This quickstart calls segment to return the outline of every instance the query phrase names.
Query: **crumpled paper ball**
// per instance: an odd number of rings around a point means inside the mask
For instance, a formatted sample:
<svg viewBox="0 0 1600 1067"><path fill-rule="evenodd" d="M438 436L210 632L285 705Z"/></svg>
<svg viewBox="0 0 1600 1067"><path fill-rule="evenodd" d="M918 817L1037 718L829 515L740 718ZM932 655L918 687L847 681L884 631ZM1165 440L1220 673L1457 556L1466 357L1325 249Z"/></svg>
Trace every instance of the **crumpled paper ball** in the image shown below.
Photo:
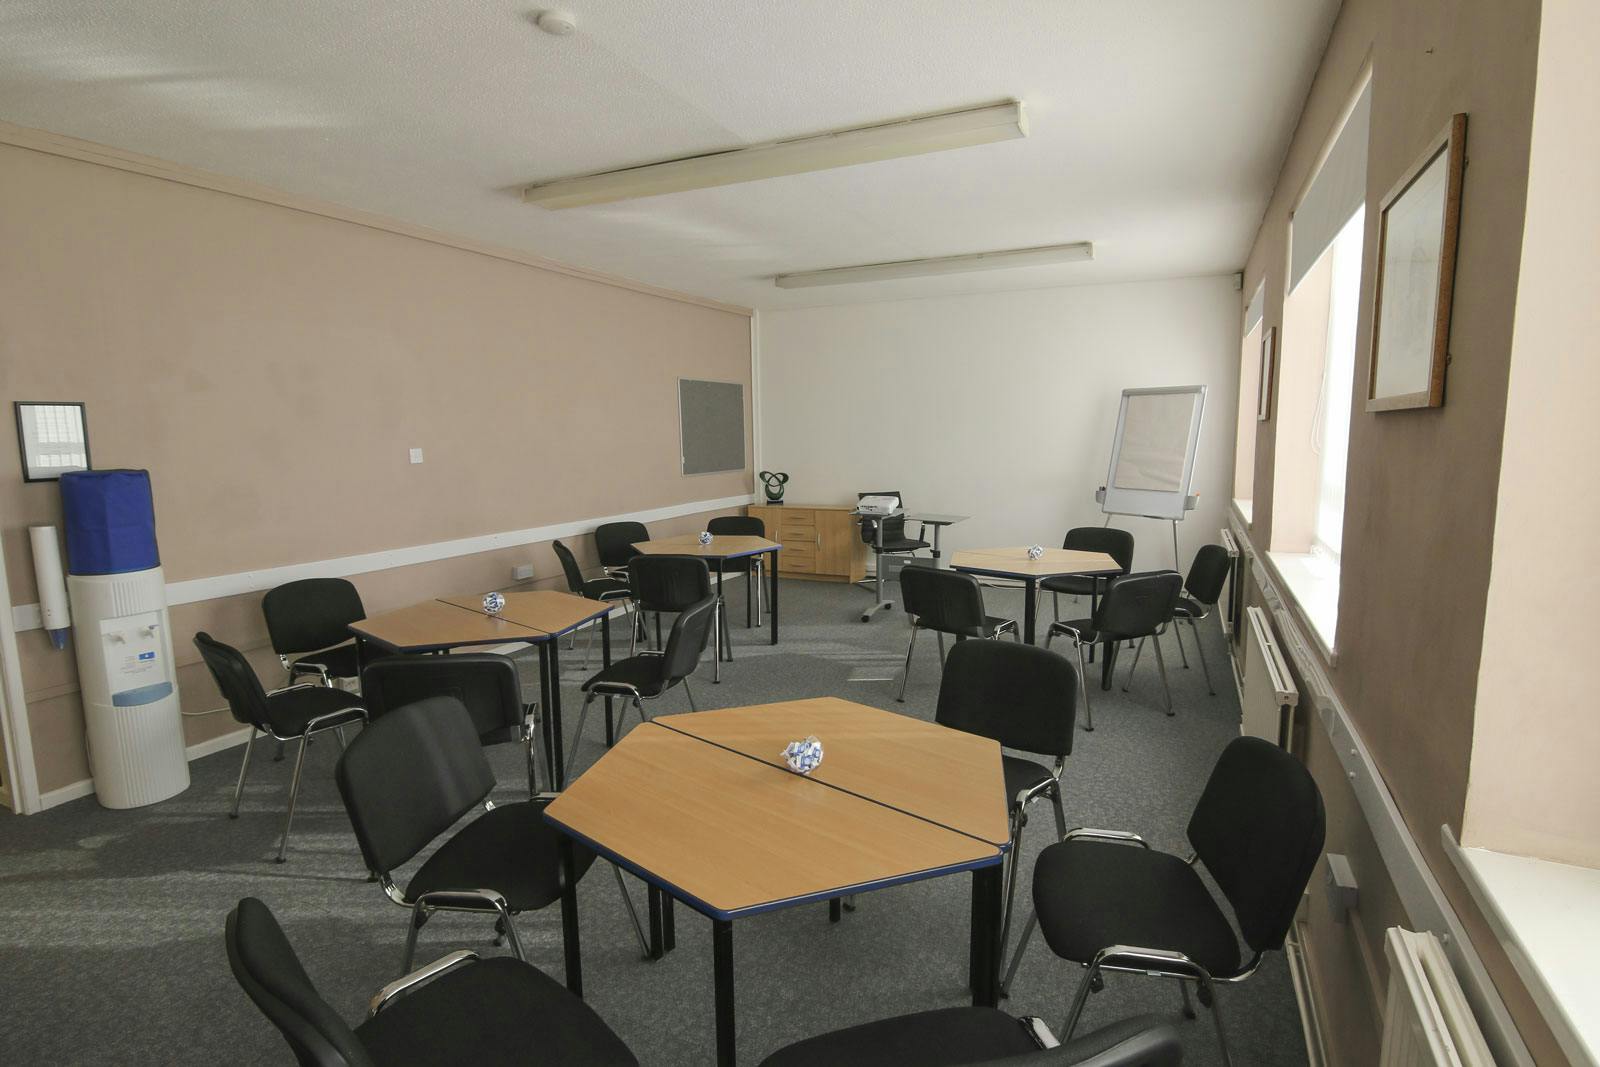
<svg viewBox="0 0 1600 1067"><path fill-rule="evenodd" d="M792 770L800 774L808 774L823 762L823 746L817 737L810 736L805 739L791 742L784 749L782 755Z"/></svg>
<svg viewBox="0 0 1600 1067"><path fill-rule="evenodd" d="M1027 555L1029 559L1035 561L1041 559L1044 553L1043 547L1039 545L1033 545L1027 549Z"/></svg>
<svg viewBox="0 0 1600 1067"><path fill-rule="evenodd" d="M701 531L698 536L699 543L702 545L710 545L713 539L713 537L711 533L707 531Z"/></svg>
<svg viewBox="0 0 1600 1067"><path fill-rule="evenodd" d="M506 602L504 596L497 591L486 594L483 598L482 604L486 613L492 616L498 615L503 609Z"/></svg>

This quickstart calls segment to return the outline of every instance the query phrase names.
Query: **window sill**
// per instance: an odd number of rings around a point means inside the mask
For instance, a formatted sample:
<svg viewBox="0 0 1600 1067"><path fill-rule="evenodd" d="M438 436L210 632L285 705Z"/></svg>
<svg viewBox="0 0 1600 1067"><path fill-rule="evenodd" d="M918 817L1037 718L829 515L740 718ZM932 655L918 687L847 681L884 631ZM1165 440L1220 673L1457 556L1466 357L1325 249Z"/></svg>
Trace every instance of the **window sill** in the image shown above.
<svg viewBox="0 0 1600 1067"><path fill-rule="evenodd" d="M1233 501L1234 508L1241 518L1246 526L1253 525L1253 502L1249 499L1241 499L1235 498Z"/></svg>
<svg viewBox="0 0 1600 1067"><path fill-rule="evenodd" d="M1323 654L1332 661L1337 620L1340 570L1338 564L1323 556L1310 553L1267 552L1267 556L1321 645Z"/></svg>
<svg viewBox="0 0 1600 1067"><path fill-rule="evenodd" d="M1600 870L1458 845L1447 827L1442 830L1446 849L1515 968L1566 1053L1576 1062L1600 1059L1600 987L1593 976L1593 946L1600 941Z"/></svg>

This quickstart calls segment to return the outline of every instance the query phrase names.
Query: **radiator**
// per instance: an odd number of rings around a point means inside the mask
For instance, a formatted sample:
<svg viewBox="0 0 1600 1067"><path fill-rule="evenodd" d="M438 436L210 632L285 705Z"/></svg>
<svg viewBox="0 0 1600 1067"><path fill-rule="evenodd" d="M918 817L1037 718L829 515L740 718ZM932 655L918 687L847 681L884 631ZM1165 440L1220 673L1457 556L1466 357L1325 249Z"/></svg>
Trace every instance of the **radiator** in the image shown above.
<svg viewBox="0 0 1600 1067"><path fill-rule="evenodd" d="M1390 965L1380 1067L1494 1067L1494 1060L1437 937L1430 933L1416 933L1397 927L1387 930L1385 950Z"/></svg>
<svg viewBox="0 0 1600 1067"><path fill-rule="evenodd" d="M1262 608L1251 606L1246 609L1247 629L1243 643L1241 681L1241 732L1246 735L1260 737L1288 749L1291 741L1292 708L1298 703L1299 695L1282 654L1275 641L1270 621Z"/></svg>

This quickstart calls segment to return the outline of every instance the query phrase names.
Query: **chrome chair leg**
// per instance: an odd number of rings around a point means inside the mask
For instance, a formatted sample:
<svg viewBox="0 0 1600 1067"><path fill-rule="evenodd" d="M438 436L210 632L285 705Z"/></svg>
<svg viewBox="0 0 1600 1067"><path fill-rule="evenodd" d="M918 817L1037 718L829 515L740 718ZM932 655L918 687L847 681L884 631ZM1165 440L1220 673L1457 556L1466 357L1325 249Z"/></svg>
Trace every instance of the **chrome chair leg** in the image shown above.
<svg viewBox="0 0 1600 1067"><path fill-rule="evenodd" d="M429 911L419 906L414 906L408 922L408 929L406 941L403 951L403 958L401 970L402 974L407 974L411 972L418 935L421 927L427 920Z"/></svg>
<svg viewBox="0 0 1600 1067"><path fill-rule="evenodd" d="M919 628L913 624L907 651L901 690L897 698L897 702L904 702L906 689L909 679L912 657Z"/></svg>
<svg viewBox="0 0 1600 1067"><path fill-rule="evenodd" d="M1122 690L1125 693L1129 691L1132 679L1140 657L1145 639L1141 638L1135 648L1134 657L1130 664L1129 671Z"/></svg>
<svg viewBox="0 0 1600 1067"><path fill-rule="evenodd" d="M945 636L943 631L935 631L939 650L939 660L942 669L946 656L946 651Z"/></svg>
<svg viewBox="0 0 1600 1067"><path fill-rule="evenodd" d="M583 728L589 708L596 697L595 690L591 689L586 695L577 721L577 725L567 757L566 765L564 771L564 777L569 780L575 759L583 734Z"/></svg>
<svg viewBox="0 0 1600 1067"><path fill-rule="evenodd" d="M1185 669L1189 669L1189 665L1183 643L1181 637L1181 627L1179 624L1180 620L1174 619L1174 624L1172 630L1179 649L1182 666Z"/></svg>
<svg viewBox="0 0 1600 1067"><path fill-rule="evenodd" d="M1190 619L1189 623L1196 646L1197 653L1208 688L1209 695L1215 696L1216 692L1211 678L1201 642L1201 638L1199 634L1197 621Z"/></svg>
<svg viewBox="0 0 1600 1067"><path fill-rule="evenodd" d="M1098 977L1098 966L1090 965L1079 986L1070 1007L1068 1016L1058 1034L1058 1039L1063 1043L1070 1041L1076 1026L1086 1005L1087 999Z"/></svg>
<svg viewBox="0 0 1600 1067"><path fill-rule="evenodd" d="M1079 664L1078 678L1085 716L1084 730L1089 733L1094 730L1092 715L1092 706L1089 699L1086 677L1087 666L1084 659L1083 642L1074 640Z"/></svg>
<svg viewBox="0 0 1600 1067"><path fill-rule="evenodd" d="M288 801L288 809L276 862L280 864L286 862L286 852L302 776L303 765L307 750L312 742L312 737L308 732L301 739L293 773Z"/></svg>
<svg viewBox="0 0 1600 1067"><path fill-rule="evenodd" d="M641 724L645 723L649 721L649 717L646 713L640 698L637 695L632 698L634 706L638 712Z"/></svg>
<svg viewBox="0 0 1600 1067"><path fill-rule="evenodd" d="M538 795L537 780L537 730L530 725L524 728L525 736L526 764L529 798L532 799Z"/></svg>
<svg viewBox="0 0 1600 1067"><path fill-rule="evenodd" d="M1178 985L1181 991L1182 1013L1184 1017L1189 1020L1194 1020L1197 1016L1191 1000L1187 981L1179 981Z"/></svg>
<svg viewBox="0 0 1600 1067"><path fill-rule="evenodd" d="M1028 919L1024 926L1012 958L1011 963L1000 986L1000 992L1003 997L1008 995L1027 945L1038 922L1036 909L1030 909Z"/></svg>
<svg viewBox="0 0 1600 1067"><path fill-rule="evenodd" d="M1202 994L1201 998L1203 1002L1209 999L1209 1005L1218 1039L1223 1067L1232 1067L1232 1060L1226 1037L1225 1029L1219 1001L1215 988L1209 981L1201 980L1199 984Z"/></svg>
<svg viewBox="0 0 1600 1067"><path fill-rule="evenodd" d="M1006 858L1005 880L1006 884L999 943L1000 959L1004 961L1004 953L1008 942L1014 903L1014 897L1020 862L1021 833L1026 821L1024 810L1019 809L1016 815L1011 836L1011 847Z"/></svg>
<svg viewBox="0 0 1600 1067"><path fill-rule="evenodd" d="M238 777L232 806L227 817L237 820L241 801L243 787L254 741L258 731L256 727L252 726L246 745Z"/></svg>
<svg viewBox="0 0 1600 1067"><path fill-rule="evenodd" d="M275 754L273 758L273 762L280 762L284 760L285 756L285 748L286 742L280 739L277 743Z"/></svg>
<svg viewBox="0 0 1600 1067"><path fill-rule="evenodd" d="M684 678L681 682L692 712L697 712L698 710L693 697L692 692L689 687L687 678Z"/></svg>
<svg viewBox="0 0 1600 1067"><path fill-rule="evenodd" d="M1166 715L1171 718L1175 713L1173 708L1167 674L1159 640L1159 635L1151 638L1162 682L1166 706Z"/></svg>
<svg viewBox="0 0 1600 1067"><path fill-rule="evenodd" d="M347 741L345 736L343 726L335 727L335 735L342 751L347 750Z"/></svg>

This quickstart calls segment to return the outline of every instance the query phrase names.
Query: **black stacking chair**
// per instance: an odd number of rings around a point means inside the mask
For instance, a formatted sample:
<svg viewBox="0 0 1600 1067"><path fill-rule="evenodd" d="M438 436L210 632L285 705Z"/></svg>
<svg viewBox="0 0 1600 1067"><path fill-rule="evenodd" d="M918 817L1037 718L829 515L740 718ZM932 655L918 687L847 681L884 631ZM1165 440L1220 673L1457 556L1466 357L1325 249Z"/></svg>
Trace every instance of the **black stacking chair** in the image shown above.
<svg viewBox="0 0 1600 1067"><path fill-rule="evenodd" d="M1194 854L1187 860L1151 849L1136 833L1077 829L1043 851L1034 865L1034 907L1007 975L1008 985L1036 923L1055 954L1087 968L1062 1032L1070 1039L1089 994L1103 987L1102 971L1119 971L1180 980L1185 1014L1193 1018L1187 983L1196 983L1200 1000L1213 1014L1224 1064L1232 1063L1212 983L1242 981L1255 972L1267 951L1281 948L1325 840L1325 812L1319 789L1307 769L1289 753L1259 738L1239 737L1225 747L1192 814L1186 833ZM1201 863L1219 889L1252 956L1244 962L1233 926L1197 871Z"/></svg>
<svg viewBox="0 0 1600 1067"><path fill-rule="evenodd" d="M631 593L626 580L609 575L586 580L573 554L561 541L557 540L551 544L561 566L571 594L608 603L623 602L625 606L630 602ZM585 663L587 665L593 638L593 622L587 628L590 634L586 638Z"/></svg>
<svg viewBox="0 0 1600 1067"><path fill-rule="evenodd" d="M505 957L481 959L473 951L455 951L385 986L372 998L367 1018L351 1028L317 990L269 907L256 898L243 898L226 919L226 948L233 975L251 1000L284 1037L301 1067L453 1067L458 1064L525 1063L536 1049L540 1062L636 1066L637 1061L624 1043L582 999L532 965Z"/></svg>
<svg viewBox="0 0 1600 1067"><path fill-rule="evenodd" d="M636 652L646 612L655 615L655 644L658 650L662 645L661 614L679 613L709 597L715 597L709 569L703 558L685 555L645 555L635 557L628 567L628 581L633 593L636 623L630 641L630 657ZM727 638L726 621L718 604L716 623L723 627L723 636Z"/></svg>
<svg viewBox="0 0 1600 1067"><path fill-rule="evenodd" d="M312 578L291 582L268 591L262 601L262 608L272 648L288 672L291 684L299 675L310 674L320 677L322 685L332 685L335 678L356 679L360 673L357 650L348 626L367 617L360 597L352 582L338 578Z"/></svg>
<svg viewBox="0 0 1600 1067"><path fill-rule="evenodd" d="M1109 582L1092 618L1051 623L1046 638L1046 649L1056 635L1060 634L1072 639L1079 662L1079 682L1085 705L1086 731L1093 731L1092 713L1085 676L1084 648L1099 642L1113 643L1124 640L1139 640L1140 644L1129 670L1129 684L1136 668L1144 638L1156 638L1171 621L1182 586L1182 577L1173 571L1157 571L1116 577ZM1166 715L1174 714L1159 640L1152 640L1166 698Z"/></svg>
<svg viewBox="0 0 1600 1067"><path fill-rule="evenodd" d="M723 567L723 574L743 573L745 577L747 608L747 628L762 625L763 583L766 555L753 556L726 560ZM709 520L706 529L714 536L741 536L766 537L765 525L762 519L752 516L718 516Z"/></svg>
<svg viewBox="0 0 1600 1067"><path fill-rule="evenodd" d="M1011 846L1006 857L1006 891L1000 943L1002 956L1009 937L1021 833L1027 821L1026 807L1038 799L1050 799L1054 809L1057 840L1066 832L1060 780L1073 746L1077 688L1077 675L1069 660L1036 646L994 641L962 641L950 652L944 667L935 719L941 725L992 739L1006 748L1054 757L1052 768L1020 756L1002 754L1006 799L1010 820Z"/></svg>
<svg viewBox="0 0 1600 1067"><path fill-rule="evenodd" d="M410 970L418 931L434 911L461 911L494 914L517 959L525 958L511 916L559 902L566 885L559 850L560 834L543 819L543 799L494 806L449 837L417 869L402 892L391 874L485 800L497 782L479 743L477 730L463 704L456 697L435 696L391 711L374 721L349 747L337 764L336 781L368 870L375 874L389 900L412 911L402 969ZM575 846L575 873L580 879L595 859L591 851ZM575 929L565 933L570 952L576 953Z"/></svg>
<svg viewBox="0 0 1600 1067"><path fill-rule="evenodd" d="M943 1067L1008 1063L1062 1067L1180 1067L1183 1049L1172 1021L1156 1015L1145 1015L1113 1024L1077 1039L1059 1043L1038 1018L1016 1018L995 1008L955 1007L926 1011L869 1023L804 1040L785 1047L762 1061L761 1067L878 1067L889 1064Z"/></svg>
<svg viewBox="0 0 1600 1067"><path fill-rule="evenodd" d="M266 693L252 667L238 650L215 639L202 630L193 640L236 721L250 727L229 818L237 818L253 744L258 732L282 742L293 739L301 740L291 782L286 819L276 862L284 863L307 749L318 734L333 729L342 747L346 744L342 727L366 721L367 714L359 698L341 690L309 683L305 683Z"/></svg>
<svg viewBox="0 0 1600 1067"><path fill-rule="evenodd" d="M452 696L466 708L482 746L517 743L525 749L529 797L537 794L536 759L539 716L537 705L523 705L521 681L516 664L506 656L493 653L458 653L445 656L390 656L368 666L362 674L362 692L370 720L376 720L394 710L430 697Z"/></svg>
<svg viewBox="0 0 1600 1067"><path fill-rule="evenodd" d="M596 547L601 565L612 577L625 579L628 564L637 554L632 546L637 543L651 540L645 524L633 521L620 521L601 524L595 531Z"/></svg>
<svg viewBox="0 0 1600 1067"><path fill-rule="evenodd" d="M702 600L683 609L675 620L662 651L647 650L603 669L582 684L585 696L567 763L567 775L569 779L590 704L598 697L615 696L629 700L638 711L641 722L648 720L642 701L658 698L675 686L682 685L692 711L696 709L688 684L688 677L696 669L708 642L715 615L716 597L708 595ZM674 557L649 557L653 559L669 559Z"/></svg>
<svg viewBox="0 0 1600 1067"><path fill-rule="evenodd" d="M1210 695L1216 695L1204 654L1197 623L1207 618L1218 603L1232 564L1226 550L1220 545L1212 544L1200 547L1193 561L1174 611L1174 622L1189 623ZM1173 633L1177 641L1184 668L1188 665L1181 638L1181 626L1174 624Z"/></svg>
<svg viewBox="0 0 1600 1067"><path fill-rule="evenodd" d="M1124 530L1107 527L1076 527L1068 531L1063 540L1063 549L1108 554L1120 566L1120 574L1129 574L1135 551L1135 540L1132 534ZM1039 584L1040 589L1052 593L1054 619L1060 621L1059 598L1061 594L1092 597L1103 590L1105 581L1116 575L1063 575L1043 579Z"/></svg>
<svg viewBox="0 0 1600 1067"><path fill-rule="evenodd" d="M1020 633L1014 620L987 615L984 608L981 585L973 575L912 564L901 572L902 601L912 626L901 690L896 700L903 702L917 636L920 630L931 630L937 634L942 665L945 657L945 634L953 635L959 641L969 638L994 638L1008 632L1020 642Z"/></svg>

